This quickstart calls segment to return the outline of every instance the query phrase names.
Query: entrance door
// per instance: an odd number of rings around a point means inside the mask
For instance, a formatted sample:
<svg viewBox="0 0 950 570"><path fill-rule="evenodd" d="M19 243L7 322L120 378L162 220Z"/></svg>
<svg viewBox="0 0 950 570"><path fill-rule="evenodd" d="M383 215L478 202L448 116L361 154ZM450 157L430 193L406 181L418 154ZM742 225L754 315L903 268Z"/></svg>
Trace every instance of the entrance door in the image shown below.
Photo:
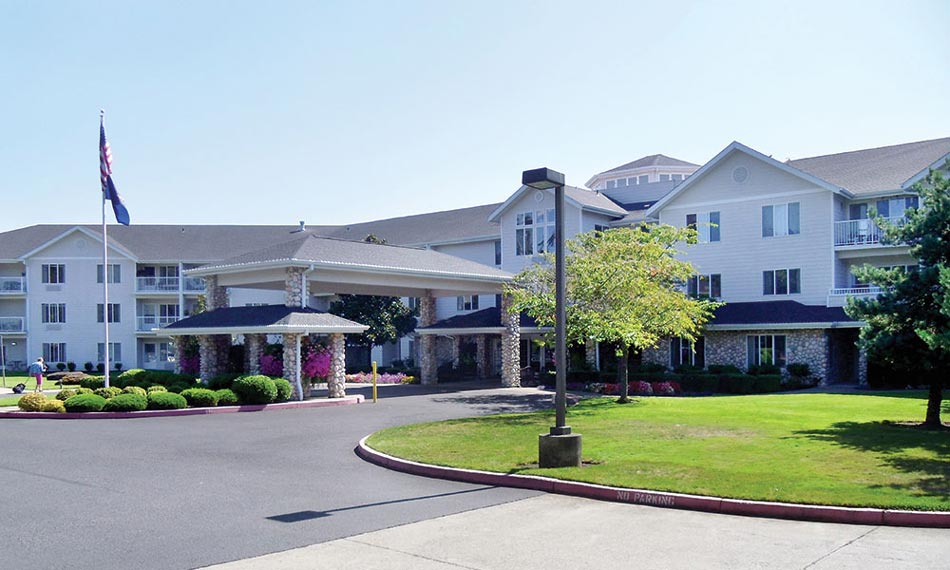
<svg viewBox="0 0 950 570"><path fill-rule="evenodd" d="M858 384L858 366L859 352L857 347L858 335L858 329L833 329L828 331L829 355L829 375L828 382L834 384Z"/></svg>

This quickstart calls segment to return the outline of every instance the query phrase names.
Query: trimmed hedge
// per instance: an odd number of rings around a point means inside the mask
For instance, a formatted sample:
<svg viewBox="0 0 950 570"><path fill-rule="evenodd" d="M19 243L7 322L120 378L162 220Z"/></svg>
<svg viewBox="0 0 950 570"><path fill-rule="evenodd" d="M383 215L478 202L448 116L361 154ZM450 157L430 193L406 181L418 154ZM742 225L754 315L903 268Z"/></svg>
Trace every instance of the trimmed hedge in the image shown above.
<svg viewBox="0 0 950 570"><path fill-rule="evenodd" d="M187 402L185 398L179 394L170 392L153 392L147 396L147 408L153 410L162 410L183 409L187 407Z"/></svg>
<svg viewBox="0 0 950 570"><path fill-rule="evenodd" d="M755 384L755 378L749 375L737 374L724 374L719 377L719 392L734 394L752 394Z"/></svg>
<svg viewBox="0 0 950 570"><path fill-rule="evenodd" d="M23 411L35 412L42 411L42 406L47 400L46 396L42 393L30 393L23 396L18 400L17 405Z"/></svg>
<svg viewBox="0 0 950 570"><path fill-rule="evenodd" d="M189 388L181 392L181 396L185 398L189 406L194 407L213 407L217 405L217 397L215 391L205 388Z"/></svg>
<svg viewBox="0 0 950 570"><path fill-rule="evenodd" d="M273 380L267 376L259 375L245 376L235 379L232 389L238 396L243 404L267 404L273 402L277 396L277 388Z"/></svg>
<svg viewBox="0 0 950 570"><path fill-rule="evenodd" d="M66 411L63 401L55 399L45 401L42 405L41 411L46 412L65 413Z"/></svg>
<svg viewBox="0 0 950 570"><path fill-rule="evenodd" d="M232 387L234 380L235 380L242 375L238 373L227 373L216 375L208 380L207 387L212 390L230 389Z"/></svg>
<svg viewBox="0 0 950 570"><path fill-rule="evenodd" d="M138 411L146 410L148 403L147 397L141 394L133 393L122 393L106 401L102 411L113 412Z"/></svg>
<svg viewBox="0 0 950 570"><path fill-rule="evenodd" d="M754 377L754 382L753 389L755 393L771 393L780 391L782 387L782 375L760 375Z"/></svg>
<svg viewBox="0 0 950 570"><path fill-rule="evenodd" d="M291 397L293 392L293 388L289 381L283 378L274 378L273 381L275 385L277 392L275 399L276 402L281 402L288 401Z"/></svg>
<svg viewBox="0 0 950 570"><path fill-rule="evenodd" d="M122 391L123 393L132 394L137 394L144 397L147 396L147 390L143 387L131 385L127 385Z"/></svg>
<svg viewBox="0 0 950 570"><path fill-rule="evenodd" d="M55 399L60 401L64 401L70 397L79 394L78 390L70 389L63 389L55 395Z"/></svg>
<svg viewBox="0 0 950 570"><path fill-rule="evenodd" d="M230 389L221 389L214 392L217 398L217 406L229 406L238 405L240 401L236 393Z"/></svg>
<svg viewBox="0 0 950 570"><path fill-rule="evenodd" d="M78 394L71 397L64 402L65 409L69 412L97 412L102 410L107 400L99 395L93 394Z"/></svg>
<svg viewBox="0 0 950 570"><path fill-rule="evenodd" d="M106 399L110 399L122 393L123 389L116 386L111 386L107 388L106 387L95 389L94 393Z"/></svg>
<svg viewBox="0 0 950 570"><path fill-rule="evenodd" d="M156 392L161 392L163 393L168 391L167 388L161 385L152 385L154 386L149 386L146 391L147 394L158 393Z"/></svg>
<svg viewBox="0 0 950 570"><path fill-rule="evenodd" d="M102 376L88 376L85 378L81 379L79 383L82 388L86 388L92 390L104 387L104 380Z"/></svg>

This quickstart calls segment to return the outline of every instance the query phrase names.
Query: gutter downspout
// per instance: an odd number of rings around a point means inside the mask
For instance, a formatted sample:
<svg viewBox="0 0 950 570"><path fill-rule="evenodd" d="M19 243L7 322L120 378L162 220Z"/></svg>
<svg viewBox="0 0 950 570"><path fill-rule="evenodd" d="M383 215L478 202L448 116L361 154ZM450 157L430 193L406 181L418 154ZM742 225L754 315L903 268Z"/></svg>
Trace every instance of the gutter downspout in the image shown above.
<svg viewBox="0 0 950 570"><path fill-rule="evenodd" d="M301 349L301 334L295 335L296 350L295 352L296 364L295 381L298 397L298 401L303 401L305 398L302 388L301 369L302 360ZM301 274L301 308L306 308L308 304L309 292L307 285L307 276L315 270L315 267L312 263L309 268Z"/></svg>

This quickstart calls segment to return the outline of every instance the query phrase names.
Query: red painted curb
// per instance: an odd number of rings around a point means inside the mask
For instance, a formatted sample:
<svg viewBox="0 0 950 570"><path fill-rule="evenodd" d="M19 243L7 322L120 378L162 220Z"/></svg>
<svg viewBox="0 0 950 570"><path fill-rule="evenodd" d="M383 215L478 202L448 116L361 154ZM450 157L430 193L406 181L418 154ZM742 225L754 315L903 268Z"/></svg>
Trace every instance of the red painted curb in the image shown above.
<svg viewBox="0 0 950 570"><path fill-rule="evenodd" d="M81 419L124 419L175 416L182 416L267 411L306 408L333 407L358 404L363 402L365 398L361 394L337 399L283 402L273 404L257 405L226 406L211 408L191 408L172 410L151 410L131 412L96 412L74 413L9 411L0 411L0 418L37 419L54 419L58 420Z"/></svg>
<svg viewBox="0 0 950 570"><path fill-rule="evenodd" d="M700 511L722 514L846 524L950 528L950 512L925 512L794 504L730 499L656 491L611 487L581 482L560 480L544 477L497 473L453 468L408 461L376 451L366 445L367 436L359 441L356 454L366 461L391 469L411 474L478 484L522 488L593 499L666 508Z"/></svg>

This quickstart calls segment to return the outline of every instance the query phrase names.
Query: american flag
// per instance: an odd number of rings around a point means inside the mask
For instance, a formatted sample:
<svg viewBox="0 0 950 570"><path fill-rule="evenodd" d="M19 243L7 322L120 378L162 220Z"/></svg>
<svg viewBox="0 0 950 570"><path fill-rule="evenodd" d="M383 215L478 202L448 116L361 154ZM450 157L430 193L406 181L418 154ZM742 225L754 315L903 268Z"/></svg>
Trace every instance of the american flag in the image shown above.
<svg viewBox="0 0 950 570"><path fill-rule="evenodd" d="M117 222L124 225L130 225L130 220L129 213L122 202L121 198L114 185L112 178L112 158L111 151L106 136L104 126L104 120L101 116L100 125L100 139L99 143L100 165L100 174L102 191L104 200L109 199L112 203L113 209Z"/></svg>

